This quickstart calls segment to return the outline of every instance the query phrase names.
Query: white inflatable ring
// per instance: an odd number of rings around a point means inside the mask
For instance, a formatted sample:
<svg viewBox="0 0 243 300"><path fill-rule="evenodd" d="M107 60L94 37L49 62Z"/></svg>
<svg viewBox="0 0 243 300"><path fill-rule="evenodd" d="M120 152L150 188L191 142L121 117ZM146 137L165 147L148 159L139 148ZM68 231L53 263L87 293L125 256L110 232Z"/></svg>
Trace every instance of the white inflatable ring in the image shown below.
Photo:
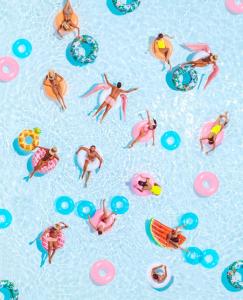
<svg viewBox="0 0 243 300"><path fill-rule="evenodd" d="M157 289L161 289L167 286L170 282L172 278L172 275L170 270L166 265L167 269L167 276L165 280L161 283L158 283L154 280L153 279L151 275L151 272L153 268L158 266L162 264L160 263L155 263L149 266L147 273L147 277L148 281L153 288Z"/></svg>
<svg viewBox="0 0 243 300"><path fill-rule="evenodd" d="M83 150L82 150L78 153L77 157L78 163L81 169L82 167L82 170L84 165L86 158L87 160L87 152ZM94 161L89 163L88 166L87 171L94 171L99 168L100 162L96 157ZM96 152L100 155L101 155L100 152Z"/></svg>

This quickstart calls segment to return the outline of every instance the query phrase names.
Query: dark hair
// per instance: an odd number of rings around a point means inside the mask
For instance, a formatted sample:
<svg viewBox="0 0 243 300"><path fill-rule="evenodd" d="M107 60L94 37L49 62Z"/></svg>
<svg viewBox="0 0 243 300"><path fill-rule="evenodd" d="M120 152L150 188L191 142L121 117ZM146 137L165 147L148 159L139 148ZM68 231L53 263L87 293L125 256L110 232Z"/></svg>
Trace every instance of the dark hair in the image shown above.
<svg viewBox="0 0 243 300"><path fill-rule="evenodd" d="M210 145L214 144L214 137L210 138L208 138L208 142Z"/></svg>
<svg viewBox="0 0 243 300"><path fill-rule="evenodd" d="M92 147L96 148L96 146L95 145L91 145L90 148Z"/></svg>
<svg viewBox="0 0 243 300"><path fill-rule="evenodd" d="M142 181L139 180L138 182L138 186L139 185L143 187L147 186L146 185L146 182Z"/></svg>
<svg viewBox="0 0 243 300"><path fill-rule="evenodd" d="M122 85L121 82L118 82L117 84L117 88L121 88Z"/></svg>
<svg viewBox="0 0 243 300"><path fill-rule="evenodd" d="M102 231L98 231L98 235L102 235Z"/></svg>
<svg viewBox="0 0 243 300"><path fill-rule="evenodd" d="M158 275L154 273L153 276L152 274L153 279L158 280L159 276Z"/></svg>
<svg viewBox="0 0 243 300"><path fill-rule="evenodd" d="M154 123L153 128L154 130L157 126L157 122L154 118L153 120Z"/></svg>
<svg viewBox="0 0 243 300"><path fill-rule="evenodd" d="M159 33L158 36L158 38L163 38L165 36L161 33Z"/></svg>

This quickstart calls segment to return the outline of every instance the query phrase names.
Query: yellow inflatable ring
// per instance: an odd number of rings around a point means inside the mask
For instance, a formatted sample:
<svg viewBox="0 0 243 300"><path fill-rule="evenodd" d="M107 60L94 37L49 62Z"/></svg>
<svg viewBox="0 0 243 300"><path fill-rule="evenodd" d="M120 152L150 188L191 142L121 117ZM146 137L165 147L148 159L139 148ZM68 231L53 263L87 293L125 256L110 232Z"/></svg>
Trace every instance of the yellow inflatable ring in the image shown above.
<svg viewBox="0 0 243 300"><path fill-rule="evenodd" d="M27 151L32 151L36 148L38 147L39 143L39 136L40 132L41 132L39 128L35 128L32 130L24 130L19 134L18 139L19 146L24 150ZM28 137L32 138L32 142L27 144L26 139Z"/></svg>

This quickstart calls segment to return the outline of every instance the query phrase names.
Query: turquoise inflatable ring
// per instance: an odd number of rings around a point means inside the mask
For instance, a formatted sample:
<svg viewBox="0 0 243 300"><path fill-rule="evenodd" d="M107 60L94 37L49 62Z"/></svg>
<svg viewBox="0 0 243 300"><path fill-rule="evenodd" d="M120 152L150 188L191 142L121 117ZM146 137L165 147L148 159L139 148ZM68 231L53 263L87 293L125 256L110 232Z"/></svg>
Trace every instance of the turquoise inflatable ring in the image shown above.
<svg viewBox="0 0 243 300"><path fill-rule="evenodd" d="M161 138L161 145L166 149L170 151L172 151L178 148L180 144L181 140L179 134L177 132L173 131L168 131L164 133ZM168 140L171 139L174 141L171 143L169 143Z"/></svg>
<svg viewBox="0 0 243 300"><path fill-rule="evenodd" d="M213 268L218 264L219 260L219 256L217 252L215 250L211 249L208 249L203 251L203 256L201 262L201 263L204 267L209 269ZM208 259L209 258L211 259Z"/></svg>
<svg viewBox="0 0 243 300"><path fill-rule="evenodd" d="M0 280L0 289L4 288L8 289L10 296L11 297L7 299L15 300L18 300L19 293L18 288L17 290L14 286L14 283L8 280Z"/></svg>
<svg viewBox="0 0 243 300"><path fill-rule="evenodd" d="M191 230L195 229L198 225L198 219L197 215L191 212L185 214L181 217L180 224L183 225L186 230Z"/></svg>
<svg viewBox="0 0 243 300"><path fill-rule="evenodd" d="M118 196L114 196L111 201L111 209L114 213L119 214L123 214L127 212L129 208L129 203L128 199L123 196L116 195Z"/></svg>
<svg viewBox="0 0 243 300"><path fill-rule="evenodd" d="M141 1L142 0L134 0L129 4L123 3L127 1L125 0L112 0L112 1L114 5L117 9L118 10L123 13L125 14L128 13L132 12L140 5Z"/></svg>
<svg viewBox="0 0 243 300"><path fill-rule="evenodd" d="M4 209L0 209L0 225L0 229L4 229L8 227L12 222L12 216L10 212L8 210ZM1 219L2 219L1 216L3 216L3 222Z"/></svg>
<svg viewBox="0 0 243 300"><path fill-rule="evenodd" d="M56 199L55 204L56 209L60 214L67 215L73 212L73 211L75 207L74 201L70 197L66 196L60 196L60 197Z"/></svg>
<svg viewBox="0 0 243 300"><path fill-rule="evenodd" d="M203 255L202 251L199 248L195 247L188 247L187 249L188 251L184 253L185 260L190 264L195 265L200 263L202 259Z"/></svg>
<svg viewBox="0 0 243 300"><path fill-rule="evenodd" d="M188 91L194 89L198 81L198 76L196 70L189 65L185 65L187 66L177 68L173 73L172 79L173 83L178 90L183 91ZM189 75L190 79L188 83L183 83L184 79L187 74Z"/></svg>
<svg viewBox="0 0 243 300"><path fill-rule="evenodd" d="M227 274L227 278L229 282L234 288L239 289L243 289L243 283L242 279L240 282L239 278L236 277L235 274L238 270L243 269L243 260L238 260L240 261L236 261L229 266Z"/></svg>
<svg viewBox="0 0 243 300"><path fill-rule="evenodd" d="M81 64L85 64L94 62L96 60L98 51L99 49L98 43L92 37L88 35L83 35L80 37L78 37L74 39L71 45L70 52L72 56L75 61ZM89 46L90 48L88 52L89 53L85 55L83 54L84 46L85 44Z"/></svg>
<svg viewBox="0 0 243 300"><path fill-rule="evenodd" d="M32 46L30 42L26 39L19 39L15 41L12 47L12 50L15 56L17 56L19 58L26 58L31 54L32 50Z"/></svg>
<svg viewBox="0 0 243 300"><path fill-rule="evenodd" d="M88 221L89 215L91 219L94 215L96 211L95 205L92 202L85 200L81 201L80 201L77 207L77 212L79 217L84 219Z"/></svg>

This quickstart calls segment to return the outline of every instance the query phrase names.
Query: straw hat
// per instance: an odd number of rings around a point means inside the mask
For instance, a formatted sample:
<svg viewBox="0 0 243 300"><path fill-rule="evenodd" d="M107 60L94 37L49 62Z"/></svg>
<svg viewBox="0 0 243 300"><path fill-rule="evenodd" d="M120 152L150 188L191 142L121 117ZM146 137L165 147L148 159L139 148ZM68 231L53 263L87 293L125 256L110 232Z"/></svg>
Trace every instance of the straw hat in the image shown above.
<svg viewBox="0 0 243 300"><path fill-rule="evenodd" d="M49 153L52 155L55 155L57 152L58 151L56 147L51 147L53 148L49 149Z"/></svg>

